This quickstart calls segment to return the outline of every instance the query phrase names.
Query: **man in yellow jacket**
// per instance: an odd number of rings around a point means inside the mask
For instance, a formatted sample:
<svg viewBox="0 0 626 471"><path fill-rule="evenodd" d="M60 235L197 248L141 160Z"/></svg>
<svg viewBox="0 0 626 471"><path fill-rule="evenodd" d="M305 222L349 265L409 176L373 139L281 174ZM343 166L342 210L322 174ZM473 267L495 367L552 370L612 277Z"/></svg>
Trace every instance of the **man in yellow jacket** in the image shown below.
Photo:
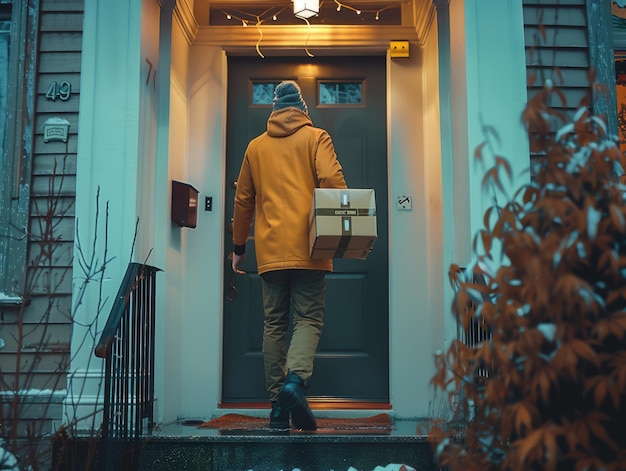
<svg viewBox="0 0 626 471"><path fill-rule="evenodd" d="M267 122L267 131L249 142L237 182L234 208L232 269L238 273L243 273L239 268L245 257L245 245L254 219L255 244L258 272L262 280L264 314L263 350L266 385L271 403L270 428L289 428L289 416L295 428L306 430L316 430L316 422L306 399L305 389L313 370L313 362L322 329L325 303L325 273L332 270L332 259L311 259L309 252L309 210L312 203L314 188L346 188L346 183L329 134L324 130L313 126L298 84L293 81L284 81L277 86L274 93L273 110ZM287 339L290 308L293 308L293 333L289 345Z"/></svg>

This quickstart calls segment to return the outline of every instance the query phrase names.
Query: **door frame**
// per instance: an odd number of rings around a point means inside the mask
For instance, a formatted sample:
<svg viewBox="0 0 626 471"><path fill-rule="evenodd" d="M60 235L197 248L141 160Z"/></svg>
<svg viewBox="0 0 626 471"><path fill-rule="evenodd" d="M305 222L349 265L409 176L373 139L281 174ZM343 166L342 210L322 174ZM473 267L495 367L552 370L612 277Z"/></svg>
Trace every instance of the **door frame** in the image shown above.
<svg viewBox="0 0 626 471"><path fill-rule="evenodd" d="M435 167L439 159L437 147L440 124L435 120L429 121L428 129L424 130L423 109L424 84L420 74L427 50L430 63L436 64L436 34L429 47L400 60L386 59L387 77L387 97L389 222L390 334L390 397L394 413L401 417L426 416L431 397L429 383L432 373L421 361L416 363L413 358L430 358L436 344L438 349L443 342L443 316L438 316L435 323L430 317L431 312L443 313L443 262L428 258L440 256L438 252L428 250L428 239L441 239L438 232L431 238L425 233L424 227L435 228L440 226L441 212L427 206L427 200L420 196L428 185L435 201L440 198L441 185L417 168L424 166L426 136L433 142L430 149ZM254 47L258 37L234 41L231 46L215 32L201 30L190 54L189 99L190 112L188 174L203 180L197 187L202 191L210 191L214 197L214 212L199 215L198 227L185 248L187 254L186 311L206 312L206 296L215 298L215 305L197 321L184 324L186 343L183 348L197 356L192 338L203 345L201 362L190 363L183 375L184 390L192 390L198 402L190 403L185 416L210 413L222 413L229 409L220 407L221 375L221 320L223 294L217 288L222 286L223 263L232 243L223 235L222 224L226 216L219 195L224 194L225 116L227 93L227 53L256 54ZM346 40L336 48L332 48L332 40L328 39L325 53L336 55L371 54L387 50L389 42L384 38L370 36L366 44ZM391 205L395 193L414 195L412 211L398 214ZM410 40L410 51L420 51L414 28L393 29L394 35L402 30ZM206 252L220 262L218 267L208 270L197 255ZM283 39L274 52L283 54L288 50ZM437 85L432 81L429 86L434 87L428 95L437 98ZM425 306L417 315L412 311L415 305ZM425 269L415 267L433 267L428 276ZM423 283L416 284L416 275L423 278ZM269 47L261 48L264 54L270 54ZM409 359L405 354L408 350L414 353ZM290 52L303 53L298 47ZM190 353L182 352L185 358L191 357ZM410 252L402 251L402 247L410 248ZM239 30L231 27L232 34Z"/></svg>
<svg viewBox="0 0 626 471"><path fill-rule="evenodd" d="M355 326L363 326L362 334L368 338L352 338L353 351L343 351L334 328L350 325L340 321L342 312L335 304L328 306L324 330L331 328L322 338L317 354L314 378L308 392L311 402L323 408L367 404L377 408L389 408L389 355L388 336L381 340L377 333L389 331L388 275L389 271L388 228L388 174L386 112L386 63L384 54L337 59L329 56L313 61L291 56L278 57L271 65L265 64L257 57L227 57L228 84L236 87L228 110L235 112L234 118L226 115L226 121L233 129L227 128L230 161L225 164L230 170L224 185L224 205L230 208L234 190L227 185L236 177L247 141L265 129L265 121L271 112L271 106L250 106L248 99L250 79L262 81L284 77L293 77L299 80L314 123L329 131L339 155L349 187L376 188L378 236L372 255L365 261L335 260L335 269L327 279L327 303L332 292L341 293L340 289L359 288L368 298L362 300L362 310L355 304L344 313L354 316ZM249 275L255 271L250 264L244 270L250 274L245 278L234 276L227 263L224 267L224 291L233 292L232 283L240 286L240 295L250 295L249 289L253 290L252 298L237 299L223 303L224 346L222 380L229 395L225 407L264 399L237 399L239 394L266 395L263 382L263 393L259 393L263 371L260 343L262 328L262 310L260 302L260 281ZM317 106L317 80L356 80L363 82L363 106ZM355 138L355 131L360 138L362 152L356 157L342 140ZM239 341L242 325L251 330L245 337L255 346ZM243 125L245 116L254 117L255 131ZM352 126L347 134L339 132L352 120L360 122L356 128ZM356 371L371 369L377 375L364 377ZM244 385L236 372L244 371L250 379ZM329 350L324 350L325 343L334 337L335 341ZM345 335L362 331L346 328ZM381 296L368 295L373 288ZM321 67L312 74L310 65ZM249 256L254 257L253 247L249 245ZM330 397L328 386L338 395ZM228 225L228 210L224 223ZM249 315L252 308L256 315Z"/></svg>

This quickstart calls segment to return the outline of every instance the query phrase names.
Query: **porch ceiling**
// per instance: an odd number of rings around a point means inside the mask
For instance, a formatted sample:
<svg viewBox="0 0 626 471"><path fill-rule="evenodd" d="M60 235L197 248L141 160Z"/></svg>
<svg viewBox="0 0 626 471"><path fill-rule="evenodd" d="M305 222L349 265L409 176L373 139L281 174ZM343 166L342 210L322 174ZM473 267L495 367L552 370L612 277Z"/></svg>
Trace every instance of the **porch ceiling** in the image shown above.
<svg viewBox="0 0 626 471"><path fill-rule="evenodd" d="M422 45L422 40L433 22L435 9L432 0L339 0L340 5L351 9L374 10L396 6L401 7L401 25L386 25L376 21L373 15L357 25L325 25L312 23L307 40L308 48L316 48L318 54L324 54L326 50L338 55L345 53L358 54L362 51L383 51L387 49L390 41L399 39L415 41ZM240 0L194 0L193 15L197 29L191 42L223 46L232 53L238 50L247 51L259 41L259 27L242 28L241 21L233 22L233 26L219 25L209 25L211 9L234 9L240 11L277 7L289 8L292 0L268 0L262 1ZM263 23L262 46L276 51L292 46L287 38L302 37L302 24L275 26ZM337 0L321 0L321 8L334 8ZM249 25L255 26L254 18Z"/></svg>

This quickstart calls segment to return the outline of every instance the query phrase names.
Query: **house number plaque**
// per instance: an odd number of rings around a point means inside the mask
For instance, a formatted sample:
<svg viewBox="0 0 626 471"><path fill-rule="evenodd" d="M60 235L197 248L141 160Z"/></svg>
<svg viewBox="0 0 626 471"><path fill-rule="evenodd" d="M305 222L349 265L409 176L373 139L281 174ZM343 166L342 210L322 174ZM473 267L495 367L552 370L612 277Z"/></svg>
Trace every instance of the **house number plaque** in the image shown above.
<svg viewBox="0 0 626 471"><path fill-rule="evenodd" d="M49 86L45 95L46 99L53 101L55 101L58 97L61 101L65 101L69 100L71 93L71 84L67 81L63 81L59 83L54 80Z"/></svg>

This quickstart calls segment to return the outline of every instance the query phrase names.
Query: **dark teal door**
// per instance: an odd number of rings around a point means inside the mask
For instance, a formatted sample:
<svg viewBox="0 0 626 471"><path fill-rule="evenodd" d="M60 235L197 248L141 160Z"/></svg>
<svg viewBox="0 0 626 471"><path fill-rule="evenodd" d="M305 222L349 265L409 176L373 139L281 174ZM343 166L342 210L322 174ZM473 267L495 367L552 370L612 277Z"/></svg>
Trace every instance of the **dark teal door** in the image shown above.
<svg viewBox="0 0 626 471"><path fill-rule="evenodd" d="M388 221L385 57L334 58L229 57L226 183L225 203L227 218L225 222L227 256L231 248L229 227L237 176L247 144L251 139L264 131L272 104L265 104L263 90L271 90L272 84L287 79L297 80L301 87L314 125L326 129L332 138L349 187L354 188L374 188L376 193L378 238L368 260L334 260L335 271L327 276L327 303L325 321L308 393L312 400L389 403L388 357ZM247 246L246 276L238 276L232 273L229 259L224 264L223 373L222 403L267 402L261 353L263 320L260 279L256 271L253 235ZM327 96L339 96L341 103L328 103Z"/></svg>

